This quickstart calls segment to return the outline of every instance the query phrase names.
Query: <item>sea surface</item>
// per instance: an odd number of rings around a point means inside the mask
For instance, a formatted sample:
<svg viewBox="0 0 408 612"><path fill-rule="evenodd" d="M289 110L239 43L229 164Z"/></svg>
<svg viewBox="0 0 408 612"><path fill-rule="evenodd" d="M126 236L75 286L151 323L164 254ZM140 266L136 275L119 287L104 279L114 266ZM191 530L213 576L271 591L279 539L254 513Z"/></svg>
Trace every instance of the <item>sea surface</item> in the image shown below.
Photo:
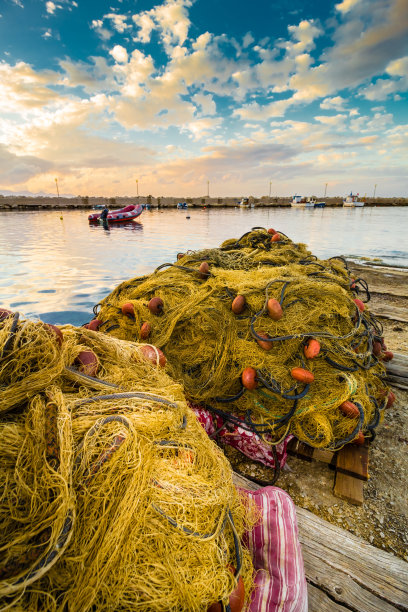
<svg viewBox="0 0 408 612"><path fill-rule="evenodd" d="M151 272L162 263L175 261L178 252L219 246L227 238L237 238L255 226L270 227L283 232L296 242L306 243L312 252L320 258L342 255L352 259L375 260L384 264L408 267L408 207L369 207L356 209L335 208L300 210L288 208L155 210L143 212L136 222L119 226L111 225L107 231L102 225L90 226L87 219L89 210L49 211L0 211L0 305L29 317L38 317L49 323L82 325L92 319L92 307L109 293L121 281Z"/></svg>

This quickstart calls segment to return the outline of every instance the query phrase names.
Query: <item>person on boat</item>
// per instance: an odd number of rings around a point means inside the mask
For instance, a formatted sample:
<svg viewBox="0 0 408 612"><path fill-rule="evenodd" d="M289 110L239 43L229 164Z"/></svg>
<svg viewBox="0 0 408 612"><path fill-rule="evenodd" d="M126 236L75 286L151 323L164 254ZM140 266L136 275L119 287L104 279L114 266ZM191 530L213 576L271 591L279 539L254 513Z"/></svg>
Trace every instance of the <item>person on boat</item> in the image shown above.
<svg viewBox="0 0 408 612"><path fill-rule="evenodd" d="M105 204L105 206L100 216L100 217L102 221L106 221L109 211L108 207Z"/></svg>

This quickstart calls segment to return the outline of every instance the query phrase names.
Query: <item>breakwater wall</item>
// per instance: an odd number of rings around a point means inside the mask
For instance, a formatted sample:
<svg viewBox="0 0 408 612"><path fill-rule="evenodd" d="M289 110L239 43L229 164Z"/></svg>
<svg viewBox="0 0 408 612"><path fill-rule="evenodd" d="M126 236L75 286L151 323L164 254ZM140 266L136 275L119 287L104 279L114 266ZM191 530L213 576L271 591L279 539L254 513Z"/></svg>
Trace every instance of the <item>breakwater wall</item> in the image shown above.
<svg viewBox="0 0 408 612"><path fill-rule="evenodd" d="M90 197L86 196L68 197L38 197L16 196L0 196L0 210L55 209L91 209L96 205L106 205L111 209L124 207L130 204L147 204L154 208L176 208L178 202L184 202L191 208L199 208L206 207L210 208L237 207L243 197L210 197L206 196L193 198L177 197L155 197L151 195L143 196L113 197ZM270 198L266 196L260 198L248 197L248 203L257 207L289 207L292 197L276 197ZM408 206L408 198L366 198L365 206ZM326 207L342 207L343 197L325 197Z"/></svg>

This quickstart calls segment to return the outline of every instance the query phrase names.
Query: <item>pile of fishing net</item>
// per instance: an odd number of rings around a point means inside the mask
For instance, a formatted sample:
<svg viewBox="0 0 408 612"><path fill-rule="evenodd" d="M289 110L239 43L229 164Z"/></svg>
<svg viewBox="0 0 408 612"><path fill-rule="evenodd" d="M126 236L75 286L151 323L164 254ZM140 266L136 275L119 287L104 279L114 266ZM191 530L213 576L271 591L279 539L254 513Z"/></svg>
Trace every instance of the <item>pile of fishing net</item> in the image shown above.
<svg viewBox="0 0 408 612"><path fill-rule="evenodd" d="M218 447L209 439L187 405L180 385L173 382L142 347L82 328L52 326L19 318L18 314L0 310L0 609L53 611L120 610L166 611L171 610L205 611L221 600L227 604L231 593L238 590L238 599L248 598L252 588L252 563L248 551L240 545L241 536L256 522L256 512L233 486L231 467ZM153 350L154 360L161 354Z"/></svg>
<svg viewBox="0 0 408 612"><path fill-rule="evenodd" d="M373 436L385 408L393 400L385 383L384 360L388 359L381 326L357 295L369 300L368 287L362 279L352 279L343 257L320 260L309 252L304 244L296 244L283 234L272 229L254 228L240 238L227 240L218 248L180 253L176 262L163 264L151 274L123 282L94 309L95 317L87 327L123 339L138 342L151 342L167 356L167 372L177 381L183 384L187 398L229 423L267 438L273 446L291 434L312 446L336 449L351 441L362 443Z"/></svg>

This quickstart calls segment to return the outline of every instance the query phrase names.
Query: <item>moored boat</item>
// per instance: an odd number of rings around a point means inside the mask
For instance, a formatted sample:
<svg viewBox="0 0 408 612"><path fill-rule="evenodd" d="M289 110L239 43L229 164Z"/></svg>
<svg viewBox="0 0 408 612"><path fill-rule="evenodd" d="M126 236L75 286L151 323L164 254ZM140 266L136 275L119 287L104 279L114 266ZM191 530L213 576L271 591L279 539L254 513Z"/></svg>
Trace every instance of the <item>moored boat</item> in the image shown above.
<svg viewBox="0 0 408 612"><path fill-rule="evenodd" d="M291 206L297 208L322 208L326 205L324 201L318 201L312 197L308 197L297 195L292 197Z"/></svg>
<svg viewBox="0 0 408 612"><path fill-rule="evenodd" d="M142 213L143 209L143 205L130 205L121 209L109 212L107 216L106 221L110 223L115 222L121 222L130 221L138 217ZM102 221L101 214L92 214L88 216L89 222L97 222Z"/></svg>
<svg viewBox="0 0 408 612"><path fill-rule="evenodd" d="M346 207L363 207L364 205L364 201L360 200L359 195L359 194L354 195L350 192L343 201L343 206Z"/></svg>
<svg viewBox="0 0 408 612"><path fill-rule="evenodd" d="M188 209L188 204L185 202L178 202L177 204L177 208L180 209Z"/></svg>

